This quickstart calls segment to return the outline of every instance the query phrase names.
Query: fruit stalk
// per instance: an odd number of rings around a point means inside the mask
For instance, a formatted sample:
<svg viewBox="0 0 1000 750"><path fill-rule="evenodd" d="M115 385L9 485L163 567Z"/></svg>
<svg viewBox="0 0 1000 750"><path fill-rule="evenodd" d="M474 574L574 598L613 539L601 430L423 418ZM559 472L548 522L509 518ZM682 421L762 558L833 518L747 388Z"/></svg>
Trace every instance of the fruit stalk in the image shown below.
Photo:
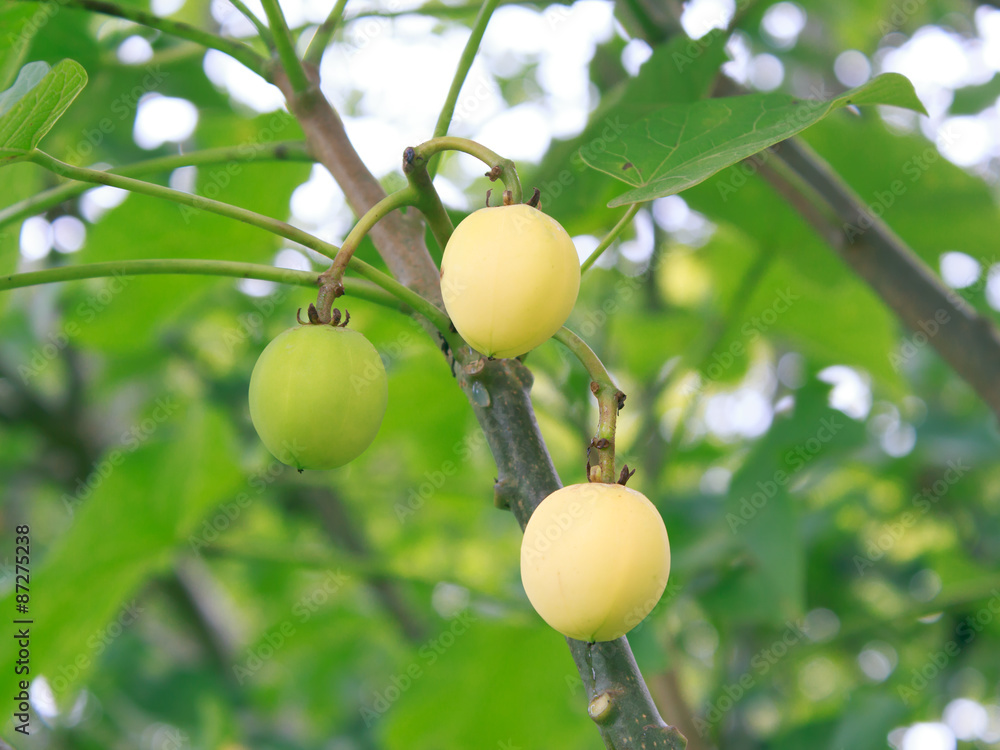
<svg viewBox="0 0 1000 750"><path fill-rule="evenodd" d="M616 385L607 369L596 354L582 338L564 326L553 336L567 347L581 362L591 377L590 387L598 402L599 413L597 435L592 441L588 453L591 459L588 463L588 477L590 481L612 483L616 482L615 469L615 440L617 416L624 403L626 396Z"/></svg>
<svg viewBox="0 0 1000 750"><path fill-rule="evenodd" d="M428 140L416 147L409 147L404 154L404 171L407 171L407 164L426 168L432 157L441 152L451 150L462 152L478 158L491 169L487 174L492 182L499 178L507 190L511 191L513 203L522 203L522 189L513 161L502 157L490 149L472 140L455 136L442 136Z"/></svg>
<svg viewBox="0 0 1000 750"><path fill-rule="evenodd" d="M320 320L325 323L330 321L330 312L333 301L344 293L343 276L358 246L371 229L385 216L398 208L413 205L418 197L415 190L409 186L387 196L378 202L361 217L349 233L337 252L329 269L320 276L321 287L317 304Z"/></svg>

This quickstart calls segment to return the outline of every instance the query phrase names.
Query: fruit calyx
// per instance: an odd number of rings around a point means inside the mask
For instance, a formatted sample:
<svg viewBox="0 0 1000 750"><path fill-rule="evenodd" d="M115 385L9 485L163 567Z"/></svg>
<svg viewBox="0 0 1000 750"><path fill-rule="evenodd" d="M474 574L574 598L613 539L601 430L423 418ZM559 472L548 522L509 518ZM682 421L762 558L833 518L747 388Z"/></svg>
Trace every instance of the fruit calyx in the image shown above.
<svg viewBox="0 0 1000 750"><path fill-rule="evenodd" d="M350 313L345 309L342 323L341 320L342 316L341 311L337 308L332 308L329 313L326 321L323 320L323 316L317 308L315 304L310 303L307 309L307 316L308 320L303 321L301 317L301 308L297 310L296 318L300 325L329 325L335 327L346 328L350 320Z"/></svg>

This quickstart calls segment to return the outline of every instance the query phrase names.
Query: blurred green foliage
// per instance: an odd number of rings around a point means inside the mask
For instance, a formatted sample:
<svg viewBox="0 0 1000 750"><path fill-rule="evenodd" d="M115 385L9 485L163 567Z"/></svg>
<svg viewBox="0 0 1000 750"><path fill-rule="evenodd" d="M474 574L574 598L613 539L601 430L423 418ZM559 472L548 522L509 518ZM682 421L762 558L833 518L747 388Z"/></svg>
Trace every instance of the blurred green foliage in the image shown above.
<svg viewBox="0 0 1000 750"><path fill-rule="evenodd" d="M315 296L305 288L249 297L230 279L136 276L0 293L0 613L13 611L13 526L31 526L32 675L44 675L54 697L26 740L13 734L6 702L1 733L18 748L480 748L502 750L600 746L566 644L533 613L519 584L517 523L493 506L494 463L443 358L412 319L351 299L352 323L386 356L390 408L376 443L353 464L335 472L298 474L272 460L255 437L247 413L246 388L256 356ZM1000 737L1000 437L994 416L927 346L917 346L882 304L762 180L736 166L683 194L712 231L687 233L652 223L653 254L638 261L615 249L586 277L571 325L592 345L629 395L620 421L619 457L638 471L631 484L658 504L671 537L675 566L665 599L630 637L641 668L668 721L689 732L692 748L884 748L890 730L940 718L949 702L963 697L991 707L993 737ZM1000 216L986 181L944 160L924 136L893 131L875 109L835 114L803 135L867 201L901 179L907 187L885 210L886 221L936 271L941 253L958 250L991 265ZM575 157L619 118L627 124L664 105L706 96L725 54L718 34L695 44L682 37L658 45L636 78L623 72L618 37L598 48L590 69L600 95L589 126L575 139L554 142L540 165L521 165L525 185L542 185L544 207L574 234L603 235L621 214L605 206L623 188ZM131 139L135 92L149 72L113 58L124 31L106 20L70 9L53 15L26 47L0 51L0 81L11 82L22 61L73 58L91 81L43 144L60 159L87 151L85 163L125 164L147 156ZM252 227L134 195L87 227L87 243L76 256L50 256L34 266L134 258L203 257L271 262L281 243ZM887 26L908 35L926 23L950 24L969 34L971 5L931 1L898 21L893 3L802 1L809 20L797 46L776 50L759 30L768 2L741 4L739 27L753 49L771 51L795 74L838 91L831 61L845 48L875 54ZM552 341L529 355L538 421L564 483L580 481L596 415L586 372ZM189 99L201 112L191 149L251 143L265 127L288 139L302 136L289 116L250 116L207 81L198 49L143 31L155 49L160 93ZM224 185L205 168L195 190L282 219L309 166L257 160ZM55 184L55 178L30 165L0 168L0 193L6 206ZM868 408L852 412L822 372L849 373ZM956 96L957 114L992 105L995 81ZM0 228L0 268L21 267L16 225ZM88 137L122 95L126 114L97 143ZM995 322L982 283L958 293ZM0 11L0 29L20 28L31 17L20 6ZM5 697L16 654L5 645L0 655ZM205 24L208 2L186 3L183 18ZM76 199L46 213L48 219L81 213ZM754 429L733 429L735 415L758 414ZM674 52L697 49L679 72ZM538 87L507 81L520 98Z"/></svg>

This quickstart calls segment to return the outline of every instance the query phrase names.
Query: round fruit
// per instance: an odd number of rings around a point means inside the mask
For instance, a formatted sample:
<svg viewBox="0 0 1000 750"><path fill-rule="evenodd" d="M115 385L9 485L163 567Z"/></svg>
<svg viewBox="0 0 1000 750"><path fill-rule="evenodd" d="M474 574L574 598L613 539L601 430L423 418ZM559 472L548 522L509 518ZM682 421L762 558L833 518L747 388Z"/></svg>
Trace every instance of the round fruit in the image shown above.
<svg viewBox="0 0 1000 750"><path fill-rule="evenodd" d="M550 626L569 637L588 642L613 640L625 634L649 614L659 600L666 586L670 568L669 540L662 518L649 500L639 492L617 484L594 483L567 486L551 494L536 508L526 527L521 548L521 577L527 595L534 608Z"/></svg>
<svg viewBox="0 0 1000 750"><path fill-rule="evenodd" d="M482 208L466 217L456 228L445 249L441 264L441 279L444 304L457 330L472 347L488 356L502 358L520 356L547 340L565 323L576 301L580 283L580 262L571 239L559 223L539 210L525 204Z"/></svg>
<svg viewBox="0 0 1000 750"><path fill-rule="evenodd" d="M379 353L363 335L353 330L327 325L304 325L289 329L278 335L262 352L252 372L249 389L249 405L252 422L263 443L278 460L300 469L328 469L342 466L360 455L373 441L380 427L387 405L387 379Z"/></svg>

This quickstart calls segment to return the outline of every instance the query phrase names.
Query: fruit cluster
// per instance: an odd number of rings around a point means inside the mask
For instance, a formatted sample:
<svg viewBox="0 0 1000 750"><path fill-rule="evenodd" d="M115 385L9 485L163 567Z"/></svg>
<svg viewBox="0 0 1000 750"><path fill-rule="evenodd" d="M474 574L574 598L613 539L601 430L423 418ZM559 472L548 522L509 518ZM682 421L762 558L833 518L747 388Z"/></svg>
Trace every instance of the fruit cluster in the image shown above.
<svg viewBox="0 0 1000 750"><path fill-rule="evenodd" d="M576 301L580 283L580 267L574 244L559 223L530 205L520 204L479 209L458 225L445 249L441 269L443 299L456 329L472 347L489 357L507 358L522 355L550 338L566 321ZM387 378L377 351L361 334L335 325L308 323L283 332L267 346L253 369L249 394L251 420L263 443L276 458L299 469L329 469L343 466L361 454L373 442L385 414L387 399Z"/></svg>
<svg viewBox="0 0 1000 750"><path fill-rule="evenodd" d="M530 602L547 623L568 637L591 642L616 639L636 625L653 609L665 589L670 566L669 542L662 519L650 500L623 485L597 483L569 486L552 493L538 506L526 527L521 550L521 579ZM444 305L458 333L475 349L490 358L518 357L545 342L563 326L576 301L580 284L580 264L573 243L559 223L529 204L484 207L459 223L445 249L440 269ZM279 334L262 352L251 375L249 394L251 419L263 443L276 458L301 470L339 468L360 455L375 439L387 406L387 377L379 354L363 335L342 326L312 321Z"/></svg>

